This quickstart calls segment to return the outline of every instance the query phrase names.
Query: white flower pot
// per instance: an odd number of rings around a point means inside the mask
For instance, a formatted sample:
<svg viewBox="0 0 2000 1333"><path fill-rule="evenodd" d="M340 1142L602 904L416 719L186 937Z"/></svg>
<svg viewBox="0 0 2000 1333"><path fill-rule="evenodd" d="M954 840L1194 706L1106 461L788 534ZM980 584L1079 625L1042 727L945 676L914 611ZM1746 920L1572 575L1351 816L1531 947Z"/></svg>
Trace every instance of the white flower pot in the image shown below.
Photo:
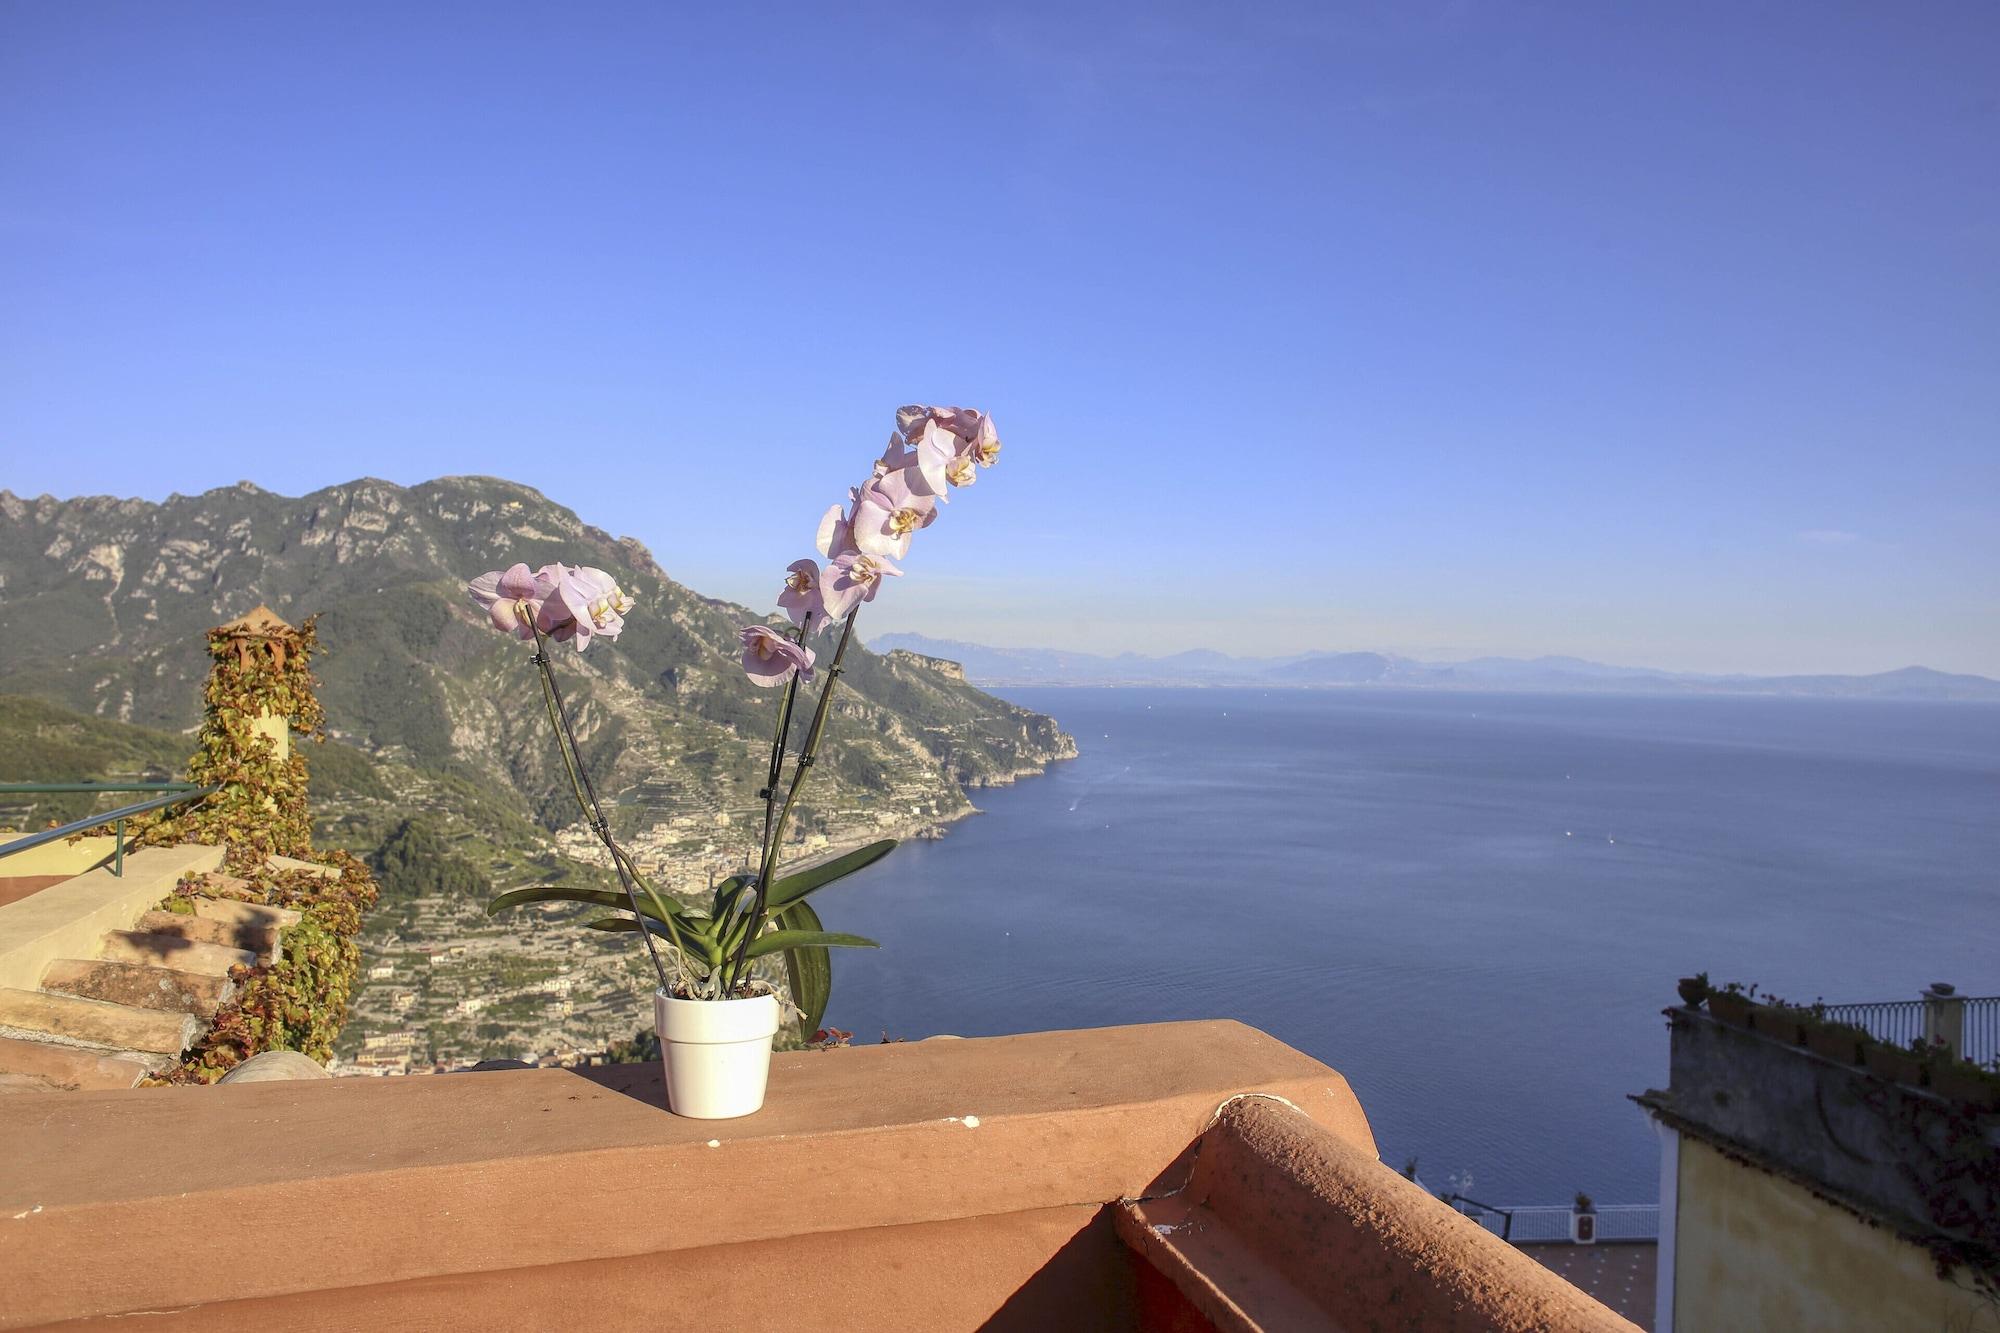
<svg viewBox="0 0 2000 1333"><path fill-rule="evenodd" d="M779 1003L775 995L716 1001L678 999L662 992L656 994L656 1026L660 1041L670 1111L681 1116L705 1119L725 1119L751 1115L763 1105L773 1041L779 1023Z"/></svg>

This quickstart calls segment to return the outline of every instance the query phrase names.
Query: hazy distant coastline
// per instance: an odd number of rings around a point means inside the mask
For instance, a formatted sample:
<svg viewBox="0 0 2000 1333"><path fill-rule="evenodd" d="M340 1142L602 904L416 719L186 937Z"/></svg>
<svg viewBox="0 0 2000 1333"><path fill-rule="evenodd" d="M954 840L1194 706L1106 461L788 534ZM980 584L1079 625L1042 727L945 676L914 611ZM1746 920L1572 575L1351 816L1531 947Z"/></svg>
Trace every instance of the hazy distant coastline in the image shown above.
<svg viewBox="0 0 2000 1333"><path fill-rule="evenodd" d="M1385 686L1448 689L1654 694L1713 694L1897 700L2000 702L2000 682L1983 676L1947 673L1920 666L1869 675L1714 675L1612 666L1571 657L1547 656L1531 659L1484 657L1454 662L1428 662L1377 652L1313 653L1274 658L1242 658L1203 649L1158 658L1129 653L1111 656L1047 649L1004 649L904 632L872 637L868 646L879 652L899 649L961 663L971 683L980 686L1065 685L1151 685L1314 688Z"/></svg>

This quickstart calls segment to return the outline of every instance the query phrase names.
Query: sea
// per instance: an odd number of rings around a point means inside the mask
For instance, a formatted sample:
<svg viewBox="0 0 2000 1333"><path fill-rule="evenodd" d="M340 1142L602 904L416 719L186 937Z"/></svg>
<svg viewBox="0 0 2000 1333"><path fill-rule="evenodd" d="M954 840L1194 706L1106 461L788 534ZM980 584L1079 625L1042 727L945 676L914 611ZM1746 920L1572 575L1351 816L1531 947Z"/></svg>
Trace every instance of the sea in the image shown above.
<svg viewBox="0 0 2000 1333"><path fill-rule="evenodd" d="M1797 1001L1910 999L1935 980L1975 995L2000 994L2000 706L1772 698L1492 694L1427 691L1036 687L998 692L1062 722L1081 755L1013 786L974 792L981 811L935 842L915 842L814 900L830 927L877 938L880 950L838 951L830 1021L861 1042L1223 1017L1255 1025L1340 1071L1358 1094L1388 1165L1415 1163L1422 1182L1503 1206L1564 1203L1580 1189L1602 1203L1656 1202L1660 1153L1653 1128L1629 1096L1666 1083L1667 1007L1683 974L1742 981Z"/></svg>

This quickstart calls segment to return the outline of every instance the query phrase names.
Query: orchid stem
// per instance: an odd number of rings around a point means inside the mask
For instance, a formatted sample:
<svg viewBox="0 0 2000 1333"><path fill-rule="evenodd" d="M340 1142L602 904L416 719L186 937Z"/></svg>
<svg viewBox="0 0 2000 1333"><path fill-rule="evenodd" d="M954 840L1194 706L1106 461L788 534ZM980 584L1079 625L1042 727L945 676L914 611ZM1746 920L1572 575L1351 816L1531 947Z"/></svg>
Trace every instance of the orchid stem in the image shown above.
<svg viewBox="0 0 2000 1333"><path fill-rule="evenodd" d="M610 853L621 885L663 992L671 992L670 983L645 913L641 910L633 882L638 876L637 867L616 843L581 756L567 709L552 670L547 640L541 628L530 621L536 645L535 661L558 744L576 799L593 831ZM641 879L638 881L658 908L657 894ZM674 928L670 922L663 922L671 932ZM686 971L677 959L677 970Z"/></svg>
<svg viewBox="0 0 2000 1333"><path fill-rule="evenodd" d="M800 757L796 761L783 804L766 840L759 871L754 887L755 897L746 930L724 977L724 997L740 977L750 946L760 932L767 903L768 888L780 845L800 790L813 765L819 741L823 732L859 609L858 605L847 614L835 654L826 676Z"/></svg>
<svg viewBox="0 0 2000 1333"><path fill-rule="evenodd" d="M765 808L763 830L758 845L759 862L769 844L777 799L777 789L782 777L785 746L788 739L799 682L796 670L788 682L781 702L767 774L767 780L761 793ZM809 633L812 612L806 611L793 642L802 644Z"/></svg>

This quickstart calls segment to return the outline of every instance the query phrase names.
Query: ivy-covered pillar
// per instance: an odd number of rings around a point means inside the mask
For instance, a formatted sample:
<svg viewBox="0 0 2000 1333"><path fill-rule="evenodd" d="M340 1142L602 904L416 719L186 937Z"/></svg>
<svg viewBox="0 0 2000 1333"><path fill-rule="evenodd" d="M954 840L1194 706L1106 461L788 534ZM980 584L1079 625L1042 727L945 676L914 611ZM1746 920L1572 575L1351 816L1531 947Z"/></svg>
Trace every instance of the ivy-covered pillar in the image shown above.
<svg viewBox="0 0 2000 1333"><path fill-rule="evenodd" d="M180 840L215 842L227 847L227 865L239 873L260 869L273 854L302 858L312 854L306 760L291 745L292 732L313 739L323 735L324 715L316 697L309 663L316 646L315 617L295 628L261 604L246 615L208 631L208 649L213 663L204 688L204 719L187 773L190 782L220 788L211 798L171 822Z"/></svg>
<svg viewBox="0 0 2000 1333"><path fill-rule="evenodd" d="M231 881L220 887L208 877L183 881L165 907L192 910L197 899L217 895L296 911L300 918L283 930L276 958L232 971L238 990L179 1064L149 1080L166 1083L208 1083L261 1051L294 1050L320 1063L330 1058L360 971L360 925L379 892L365 864L345 850L312 850L306 759L292 739L324 740L324 718L310 666L317 644L313 617L294 627L261 605L251 612L206 634L212 665L203 690L204 718L187 772L189 780L216 792L144 831L147 842L222 844ZM304 864L272 863L275 854Z"/></svg>

